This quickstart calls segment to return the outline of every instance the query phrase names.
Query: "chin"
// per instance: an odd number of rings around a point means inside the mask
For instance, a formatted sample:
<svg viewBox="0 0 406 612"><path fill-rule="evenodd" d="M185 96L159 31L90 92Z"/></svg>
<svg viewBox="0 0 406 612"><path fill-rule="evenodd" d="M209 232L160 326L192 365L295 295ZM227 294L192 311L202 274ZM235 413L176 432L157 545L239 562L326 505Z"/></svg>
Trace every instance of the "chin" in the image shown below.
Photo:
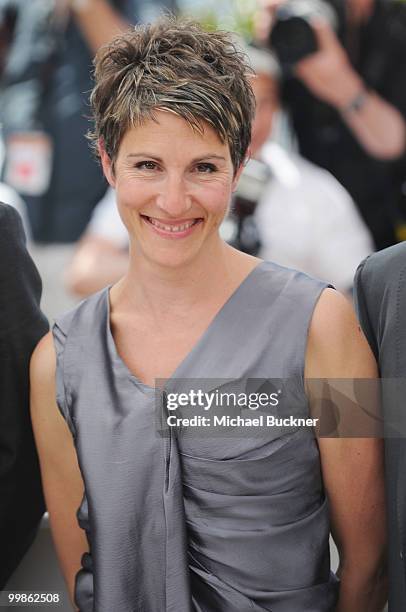
<svg viewBox="0 0 406 612"><path fill-rule="evenodd" d="M152 264L163 269L173 269L173 270L185 268L195 261L199 255L199 251L190 250L189 252L182 252L174 250L169 250L165 249L160 252L144 253L144 257Z"/></svg>

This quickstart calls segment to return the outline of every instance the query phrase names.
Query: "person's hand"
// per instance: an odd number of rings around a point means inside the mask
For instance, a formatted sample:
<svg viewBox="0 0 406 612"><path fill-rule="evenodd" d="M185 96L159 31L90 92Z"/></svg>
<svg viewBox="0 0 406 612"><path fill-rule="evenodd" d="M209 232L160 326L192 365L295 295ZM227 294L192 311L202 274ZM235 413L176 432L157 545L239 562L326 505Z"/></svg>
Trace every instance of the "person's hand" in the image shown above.
<svg viewBox="0 0 406 612"><path fill-rule="evenodd" d="M264 43L268 40L274 19L274 16L277 8L287 0L258 0L258 9L254 16L254 25L255 39L259 42Z"/></svg>
<svg viewBox="0 0 406 612"><path fill-rule="evenodd" d="M128 29L130 23L125 19L120 10L115 8L114 3L110 3L109 0L55 0L66 6L75 19L91 52L96 53L102 45L110 43L113 38L120 33Z"/></svg>
<svg viewBox="0 0 406 612"><path fill-rule="evenodd" d="M332 28L323 20L318 20L311 23L317 39L318 51L298 62L295 67L295 74L315 96L339 109L344 109L365 88L361 79L353 69L345 51Z"/></svg>

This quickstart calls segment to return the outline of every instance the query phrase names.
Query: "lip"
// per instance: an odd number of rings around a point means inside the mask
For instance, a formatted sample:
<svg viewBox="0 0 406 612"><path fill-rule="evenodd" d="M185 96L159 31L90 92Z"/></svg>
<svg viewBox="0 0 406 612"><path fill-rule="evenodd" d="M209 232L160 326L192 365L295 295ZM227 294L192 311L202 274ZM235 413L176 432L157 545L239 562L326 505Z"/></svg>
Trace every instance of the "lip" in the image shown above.
<svg viewBox="0 0 406 612"><path fill-rule="evenodd" d="M194 218L170 220L147 216L148 215L140 215L144 223L153 231L161 237L172 239L179 239L184 238L190 235L202 224L203 220L202 218ZM188 224L192 222L193 224L185 229L176 231L172 230L168 230L151 222L151 219L159 223L168 227L176 227Z"/></svg>

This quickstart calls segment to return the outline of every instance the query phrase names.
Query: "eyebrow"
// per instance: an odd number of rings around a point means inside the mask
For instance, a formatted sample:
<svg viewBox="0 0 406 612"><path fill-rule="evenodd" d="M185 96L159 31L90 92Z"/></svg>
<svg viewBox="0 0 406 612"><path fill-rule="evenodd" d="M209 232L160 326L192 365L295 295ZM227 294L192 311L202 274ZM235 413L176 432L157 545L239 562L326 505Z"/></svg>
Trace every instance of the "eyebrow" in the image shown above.
<svg viewBox="0 0 406 612"><path fill-rule="evenodd" d="M146 158L159 162L163 161L162 159L151 154L146 152L141 152L137 153L131 153L127 155L127 158L135 158L139 157ZM200 156L192 160L192 164L193 163L209 159L216 159L226 161L226 158L222 156L215 154L210 153Z"/></svg>

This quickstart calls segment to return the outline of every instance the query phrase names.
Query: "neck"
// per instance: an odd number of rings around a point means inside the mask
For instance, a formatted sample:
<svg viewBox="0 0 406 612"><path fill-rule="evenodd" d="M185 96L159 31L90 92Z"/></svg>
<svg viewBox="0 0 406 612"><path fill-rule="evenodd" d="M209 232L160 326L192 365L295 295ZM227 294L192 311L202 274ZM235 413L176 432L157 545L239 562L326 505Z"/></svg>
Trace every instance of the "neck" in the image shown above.
<svg viewBox="0 0 406 612"><path fill-rule="evenodd" d="M215 302L219 299L221 304L223 294L231 291L235 282L236 272L241 266L241 257L246 257L219 239L196 259L181 267L162 266L150 261L135 253L136 249L132 246L130 250L130 266L127 274L115 288L116 300L120 302L120 308L126 311L137 312L152 322L157 321L161 326L163 321L187 313L193 308L197 312L204 310L208 303Z"/></svg>

